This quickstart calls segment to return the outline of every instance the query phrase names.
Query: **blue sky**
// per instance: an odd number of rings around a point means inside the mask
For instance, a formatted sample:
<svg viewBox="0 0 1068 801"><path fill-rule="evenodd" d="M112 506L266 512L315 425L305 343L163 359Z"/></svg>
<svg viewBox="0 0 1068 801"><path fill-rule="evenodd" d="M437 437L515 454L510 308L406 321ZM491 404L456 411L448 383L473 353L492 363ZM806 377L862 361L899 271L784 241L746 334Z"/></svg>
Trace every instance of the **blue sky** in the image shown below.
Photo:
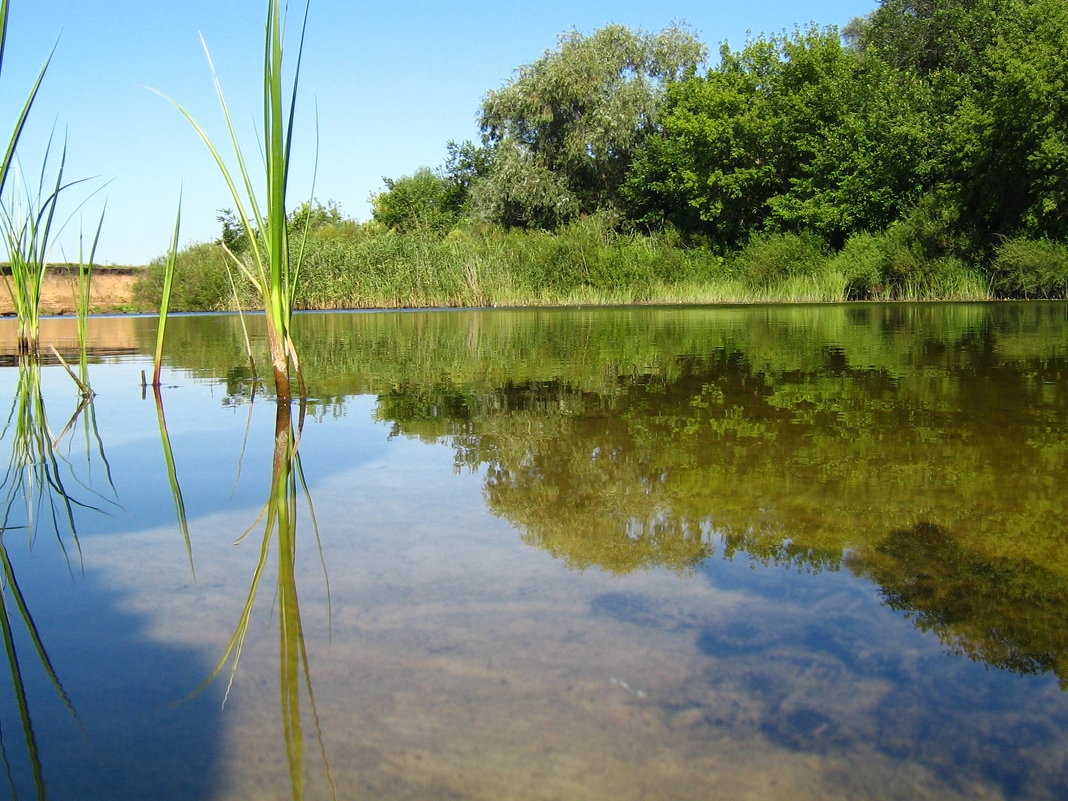
<svg viewBox="0 0 1068 801"><path fill-rule="evenodd" d="M207 41L232 112L253 146L260 99L258 92L265 0L106 0L12 0L7 49L0 81L0 130L9 130L35 74L58 39L58 46L24 139L23 160L27 173L39 169L41 150L53 125L68 141L67 176L91 179L68 192L68 210L93 189L103 186L73 217L53 258L76 258L78 226L91 232L105 197L108 207L97 261L119 264L143 264L167 249L180 188L184 193L182 242L204 241L218 236L217 209L232 205L208 152L177 110L148 86L181 102L222 144L221 117L199 35ZM876 0L818 0L814 2L768 2L543 0L518 2L397 0L391 4L312 0L291 180L291 206L309 196L318 112L319 168L314 196L338 201L346 216L369 218L368 196L382 187L382 175L394 177L443 162L447 140L477 139L476 111L485 93L506 83L517 66L536 60L568 29L589 33L611 22L654 32L675 21L687 22L714 54L722 41L739 48L751 34L773 33L810 23L842 25L877 6ZM304 4L294 0L294 17Z"/></svg>

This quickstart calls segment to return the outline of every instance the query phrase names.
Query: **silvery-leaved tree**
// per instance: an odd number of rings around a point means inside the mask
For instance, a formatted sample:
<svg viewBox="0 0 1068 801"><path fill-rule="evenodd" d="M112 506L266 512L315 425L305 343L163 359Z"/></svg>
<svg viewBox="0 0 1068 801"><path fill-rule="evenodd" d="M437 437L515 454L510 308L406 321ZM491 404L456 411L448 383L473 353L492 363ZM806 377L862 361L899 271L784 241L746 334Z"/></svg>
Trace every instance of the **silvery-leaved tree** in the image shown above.
<svg viewBox="0 0 1068 801"><path fill-rule="evenodd" d="M485 145L493 150L492 171L473 186L470 200L476 216L506 224L549 228L578 214L618 208L618 192L631 161L646 136L655 130L666 84L694 73L706 55L706 49L685 26L673 26L656 33L647 33L612 24L588 36L573 30L561 36L556 47L531 64L520 67L509 84L485 96L479 117Z"/></svg>

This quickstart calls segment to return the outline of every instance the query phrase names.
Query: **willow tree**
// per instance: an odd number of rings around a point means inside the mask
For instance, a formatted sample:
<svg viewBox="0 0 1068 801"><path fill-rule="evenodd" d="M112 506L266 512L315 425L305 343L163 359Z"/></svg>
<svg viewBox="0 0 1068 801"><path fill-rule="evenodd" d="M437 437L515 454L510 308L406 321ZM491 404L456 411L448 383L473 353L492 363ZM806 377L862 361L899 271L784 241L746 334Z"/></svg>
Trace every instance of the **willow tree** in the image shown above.
<svg viewBox="0 0 1068 801"><path fill-rule="evenodd" d="M618 192L634 154L650 132L655 131L666 84L694 73L707 49L684 27L668 27L654 35L613 24L586 36L574 30L560 36L557 47L534 62L519 68L515 77L501 89L489 92L481 105L480 122L484 143L493 150L493 169L473 187L471 201L477 215L507 224L551 227L574 215L604 208L618 208Z"/></svg>

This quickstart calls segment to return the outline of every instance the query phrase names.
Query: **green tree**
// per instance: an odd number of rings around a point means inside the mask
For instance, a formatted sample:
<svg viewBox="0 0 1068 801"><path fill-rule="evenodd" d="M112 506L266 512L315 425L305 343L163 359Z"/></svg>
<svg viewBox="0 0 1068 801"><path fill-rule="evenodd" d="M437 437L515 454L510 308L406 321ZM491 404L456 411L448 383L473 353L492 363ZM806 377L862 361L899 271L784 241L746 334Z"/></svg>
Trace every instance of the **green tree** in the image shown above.
<svg viewBox="0 0 1068 801"><path fill-rule="evenodd" d="M490 174L493 166L494 151L492 147L476 145L469 140L459 143L450 140L446 145L447 157L442 171L448 185L449 203L457 212L462 214L466 211L472 187L482 178Z"/></svg>
<svg viewBox="0 0 1068 801"><path fill-rule="evenodd" d="M429 167L421 167L411 175L393 179L386 177L382 179L387 190L371 195L372 213L375 220L393 229L404 231L433 229L438 230L448 228L456 222L457 210L453 189L447 179Z"/></svg>
<svg viewBox="0 0 1068 801"><path fill-rule="evenodd" d="M950 83L974 83L974 79L982 73L985 50L995 42L1007 16L1015 10L1016 0L881 0L880 7L867 17L853 22L846 28L862 50L875 50L895 68L910 70L922 75L935 75Z"/></svg>
<svg viewBox="0 0 1068 801"><path fill-rule="evenodd" d="M248 235L243 224L231 208L218 209L217 221L222 224L220 238L215 241L216 244L225 246L230 252L236 254L245 251L248 246Z"/></svg>
<svg viewBox="0 0 1068 801"><path fill-rule="evenodd" d="M1038 0L1014 3L999 25L997 44L989 49L982 77L983 88L963 101L954 121L950 152L954 155L956 171L961 177L961 201L966 214L991 247L1000 236L1022 233L1037 237L1068 238L1068 79L1068 6L1061 0Z"/></svg>
<svg viewBox="0 0 1068 801"><path fill-rule="evenodd" d="M577 214L618 206L618 191L632 158L646 136L656 128L665 85L693 73L707 51L686 28L670 27L652 35L617 25L610 25L587 37L575 30L561 36L556 50L547 51L541 59L518 70L518 75L507 85L488 94L481 105L480 123L485 144L493 148L493 169L473 190L472 201L480 216L505 224L551 227Z"/></svg>
<svg viewBox="0 0 1068 801"><path fill-rule="evenodd" d="M330 200L325 205L313 199L302 203L289 214L288 223L290 230L299 233L305 230L312 230L341 223L344 219L339 205L336 201Z"/></svg>
<svg viewBox="0 0 1068 801"><path fill-rule="evenodd" d="M862 55L844 45L836 28L812 28L787 36L756 39L738 53L723 47L721 64L707 74L671 86L660 134L649 138L646 151L635 162L625 192L633 215L649 224L666 220L685 230L697 230L732 246L744 240L752 230L814 230L839 243L852 231L884 229L921 191L932 172L931 97L923 81L893 70L875 55Z"/></svg>

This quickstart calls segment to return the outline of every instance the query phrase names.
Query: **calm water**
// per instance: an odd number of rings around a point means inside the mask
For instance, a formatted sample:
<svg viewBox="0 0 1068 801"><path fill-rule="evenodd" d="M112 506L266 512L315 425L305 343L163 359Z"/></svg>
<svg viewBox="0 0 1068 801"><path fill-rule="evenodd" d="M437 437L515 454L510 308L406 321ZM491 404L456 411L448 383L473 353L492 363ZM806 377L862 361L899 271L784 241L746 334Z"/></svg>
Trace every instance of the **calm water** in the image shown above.
<svg viewBox="0 0 1068 801"><path fill-rule="evenodd" d="M0 355L0 402L11 405L0 445L3 508L0 691L1 797L68 799L903 799L1058 799L1068 792L1068 583L1068 304L1028 304L310 314L297 319L310 402L281 410L252 378L239 317L199 316L172 319L160 401L140 388L154 342L154 318L92 319L87 371L97 397L81 408L75 383L49 358L37 366ZM78 370L75 323L55 319L42 332ZM13 354L14 322L0 322L0 353ZM260 320L246 319L258 353Z"/></svg>

